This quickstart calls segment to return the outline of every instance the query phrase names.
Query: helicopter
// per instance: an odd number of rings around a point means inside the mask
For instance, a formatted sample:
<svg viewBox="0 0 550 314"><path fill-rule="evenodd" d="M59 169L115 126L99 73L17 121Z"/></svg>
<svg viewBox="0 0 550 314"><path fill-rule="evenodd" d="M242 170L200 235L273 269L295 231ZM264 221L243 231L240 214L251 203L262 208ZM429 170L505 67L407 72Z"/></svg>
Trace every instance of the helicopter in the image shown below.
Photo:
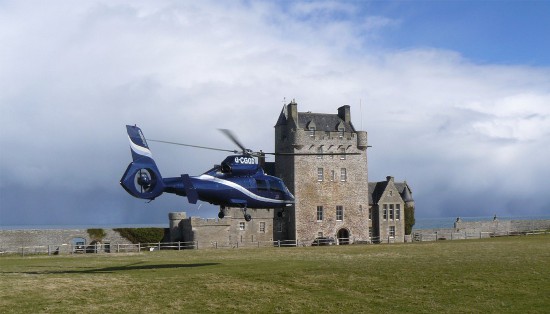
<svg viewBox="0 0 550 314"><path fill-rule="evenodd" d="M186 197L189 203L196 204L198 200L220 206L218 217L223 220L226 207L237 207L242 209L245 221L251 221L251 215L247 213L247 208L280 208L284 209L294 204L295 198L280 178L266 174L262 167L256 161L256 157L263 158L266 154L273 155L320 155L305 153L273 153L255 152L245 147L232 132L226 129L220 130L242 150L240 151L215 148L149 139L149 141L206 149L230 152L234 154L228 156L218 165L198 176L191 176L187 174L182 174L178 177L163 178L157 166L141 129L135 125L126 125L133 161L129 164L120 181L123 188L131 195L137 198L153 200L164 193L170 193ZM339 155L344 153L331 153L331 155Z"/></svg>

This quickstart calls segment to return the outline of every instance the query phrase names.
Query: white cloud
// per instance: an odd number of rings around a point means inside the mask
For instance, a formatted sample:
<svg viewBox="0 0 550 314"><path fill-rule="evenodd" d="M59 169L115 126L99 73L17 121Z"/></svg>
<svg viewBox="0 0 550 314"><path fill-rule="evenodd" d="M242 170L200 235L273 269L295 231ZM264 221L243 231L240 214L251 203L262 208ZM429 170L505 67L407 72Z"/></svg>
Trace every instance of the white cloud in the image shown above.
<svg viewBox="0 0 550 314"><path fill-rule="evenodd" d="M67 191L93 191L97 188L107 189L114 200L125 202L127 197L116 183L130 159L123 124L138 123L148 137L226 148L233 147L216 129L231 128L251 149L273 150L273 128L285 98L287 102L295 97L301 111L334 113L343 104L351 105L355 127L361 126L359 103L361 99L364 126L374 147L369 158L370 180L381 180L387 175L394 175L397 180L407 179L413 186L420 213L453 215L458 206L451 205L458 197L462 206L486 204L497 198L522 198L541 193L544 180L550 173L544 157L549 143L550 69L518 66L479 65L466 60L457 52L434 49L413 49L405 51L374 50L367 40L386 27L399 27L399 22L379 15L360 17L350 3L287 3L288 9L271 3L209 2L90 2L81 3L68 2L41 4L12 3L0 5L0 69L0 104L1 186L22 189L43 187L44 195L36 196L54 202L48 188ZM199 173L222 159L223 155L155 145L154 154L163 173L177 176L180 172ZM484 200L474 195L476 190L491 192ZM178 206L183 208L186 201L169 199Z"/></svg>

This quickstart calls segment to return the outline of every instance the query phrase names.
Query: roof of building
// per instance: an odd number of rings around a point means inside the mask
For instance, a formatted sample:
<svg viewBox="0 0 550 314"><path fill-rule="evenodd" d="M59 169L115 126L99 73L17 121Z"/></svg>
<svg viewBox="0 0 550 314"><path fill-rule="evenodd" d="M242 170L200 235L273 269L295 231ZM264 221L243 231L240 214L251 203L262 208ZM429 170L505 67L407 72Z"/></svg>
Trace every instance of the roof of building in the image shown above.
<svg viewBox="0 0 550 314"><path fill-rule="evenodd" d="M315 126L315 130L320 131L339 131L340 124L346 132L355 132L355 128L353 126L351 122L346 122L340 118L338 114L315 113L309 112L298 112L298 127L305 130L309 130L309 126ZM286 106L284 106L277 121L276 126L281 125L286 125L288 117L286 110Z"/></svg>
<svg viewBox="0 0 550 314"><path fill-rule="evenodd" d="M356 132L351 123L347 123L343 120L336 114L313 113L309 112L298 112L298 125L300 128L307 129L311 122L313 123L316 131L339 131L339 126L342 126L346 132Z"/></svg>
<svg viewBox="0 0 550 314"><path fill-rule="evenodd" d="M373 205L378 203L384 192L388 184L388 181L382 181L378 182L369 182L369 204ZM410 202L414 201L412 196L412 192L406 181L404 182L394 182L394 184L404 202Z"/></svg>

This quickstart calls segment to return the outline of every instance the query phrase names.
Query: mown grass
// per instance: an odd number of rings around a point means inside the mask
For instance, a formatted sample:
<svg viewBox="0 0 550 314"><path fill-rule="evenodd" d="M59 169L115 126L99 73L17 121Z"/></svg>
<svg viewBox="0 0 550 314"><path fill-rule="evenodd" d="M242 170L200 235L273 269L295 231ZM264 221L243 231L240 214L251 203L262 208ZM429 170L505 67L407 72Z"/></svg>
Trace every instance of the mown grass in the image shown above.
<svg viewBox="0 0 550 314"><path fill-rule="evenodd" d="M547 313L550 308L550 235L425 243L383 245L358 245L323 247L164 251L133 254L94 254L63 256L0 257L0 313L60 312L84 313L157 312L184 312L189 313L208 312L343 313L371 312L444 313L470 312L475 313Z"/></svg>

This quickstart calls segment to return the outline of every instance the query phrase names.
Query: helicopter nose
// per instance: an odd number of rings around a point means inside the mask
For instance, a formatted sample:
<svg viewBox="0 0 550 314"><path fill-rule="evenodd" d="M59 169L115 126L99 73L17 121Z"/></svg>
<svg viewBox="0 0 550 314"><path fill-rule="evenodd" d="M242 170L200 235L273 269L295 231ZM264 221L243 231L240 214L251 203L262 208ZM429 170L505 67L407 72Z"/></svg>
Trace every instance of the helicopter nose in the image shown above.
<svg viewBox="0 0 550 314"><path fill-rule="evenodd" d="M288 192L287 197L287 201L295 202L293 201L295 201L295 198L292 193Z"/></svg>

